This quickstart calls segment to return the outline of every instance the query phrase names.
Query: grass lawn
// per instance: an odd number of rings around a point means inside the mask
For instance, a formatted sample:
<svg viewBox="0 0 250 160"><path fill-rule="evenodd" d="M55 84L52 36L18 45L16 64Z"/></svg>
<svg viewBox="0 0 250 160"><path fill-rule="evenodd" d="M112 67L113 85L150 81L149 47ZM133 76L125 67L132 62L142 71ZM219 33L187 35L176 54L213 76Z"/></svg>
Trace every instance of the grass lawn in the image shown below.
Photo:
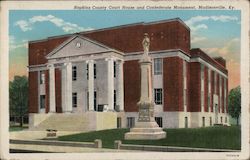
<svg viewBox="0 0 250 160"><path fill-rule="evenodd" d="M103 144L103 148L114 148L114 140L122 140L122 143L127 144L138 144L149 145L172 146L177 146L192 147L207 148L228 149L232 149L239 150L241 145L240 140L241 136L240 126L234 126L228 127L219 126L215 127L198 128L176 129L164 129L167 133L167 138L159 140L124 140L124 134L130 130L128 129L116 129L97 131L85 133L63 136L57 138L62 141L69 141L88 142L92 142L96 139L101 139Z"/></svg>

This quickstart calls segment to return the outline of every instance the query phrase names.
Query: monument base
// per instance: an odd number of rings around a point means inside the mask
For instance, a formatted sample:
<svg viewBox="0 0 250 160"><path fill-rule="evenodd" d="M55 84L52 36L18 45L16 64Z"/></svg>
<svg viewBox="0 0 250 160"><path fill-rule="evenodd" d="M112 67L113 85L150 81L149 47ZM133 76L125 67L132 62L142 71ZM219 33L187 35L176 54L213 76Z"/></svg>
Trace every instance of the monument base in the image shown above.
<svg viewBox="0 0 250 160"><path fill-rule="evenodd" d="M125 139L128 140L154 140L166 138L166 132L162 130L155 121L151 122L137 122L135 125L135 127L130 129L130 132L126 133L125 135Z"/></svg>

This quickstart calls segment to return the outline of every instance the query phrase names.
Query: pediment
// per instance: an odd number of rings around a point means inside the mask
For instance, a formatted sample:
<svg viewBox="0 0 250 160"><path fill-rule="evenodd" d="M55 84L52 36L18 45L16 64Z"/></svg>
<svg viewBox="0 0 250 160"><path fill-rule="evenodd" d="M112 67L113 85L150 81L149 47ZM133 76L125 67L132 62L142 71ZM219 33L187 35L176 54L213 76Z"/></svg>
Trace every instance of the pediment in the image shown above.
<svg viewBox="0 0 250 160"><path fill-rule="evenodd" d="M105 45L98 42L82 36L80 35L76 35L74 36L73 36L64 42L47 55L47 59L64 58L73 56L77 56L84 55L101 53L110 52L112 51L119 52Z"/></svg>

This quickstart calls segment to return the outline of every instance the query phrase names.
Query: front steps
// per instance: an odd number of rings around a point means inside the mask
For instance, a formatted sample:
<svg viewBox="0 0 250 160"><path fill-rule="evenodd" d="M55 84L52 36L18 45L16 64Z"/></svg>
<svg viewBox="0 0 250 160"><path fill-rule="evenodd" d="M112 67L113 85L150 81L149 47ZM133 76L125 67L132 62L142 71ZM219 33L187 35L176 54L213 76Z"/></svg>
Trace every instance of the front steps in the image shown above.
<svg viewBox="0 0 250 160"><path fill-rule="evenodd" d="M34 114L30 115L31 119L32 119L32 123L29 124L29 129L35 131L46 131L47 129L51 129L59 131L65 131L84 132L93 131L105 129L111 129L116 128L116 126L117 116L115 112L87 112L83 113L60 113L38 114ZM40 118L35 118L38 117Z"/></svg>

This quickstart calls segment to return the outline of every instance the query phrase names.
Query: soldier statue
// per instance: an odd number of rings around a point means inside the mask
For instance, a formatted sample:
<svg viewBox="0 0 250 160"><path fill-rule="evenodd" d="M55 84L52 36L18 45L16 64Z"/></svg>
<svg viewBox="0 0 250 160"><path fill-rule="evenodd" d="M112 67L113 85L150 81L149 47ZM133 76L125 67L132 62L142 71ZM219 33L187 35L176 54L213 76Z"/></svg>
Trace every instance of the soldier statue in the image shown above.
<svg viewBox="0 0 250 160"><path fill-rule="evenodd" d="M149 48L150 44L150 40L148 36L148 33L144 33L144 38L142 42L143 47L145 56L148 56Z"/></svg>

